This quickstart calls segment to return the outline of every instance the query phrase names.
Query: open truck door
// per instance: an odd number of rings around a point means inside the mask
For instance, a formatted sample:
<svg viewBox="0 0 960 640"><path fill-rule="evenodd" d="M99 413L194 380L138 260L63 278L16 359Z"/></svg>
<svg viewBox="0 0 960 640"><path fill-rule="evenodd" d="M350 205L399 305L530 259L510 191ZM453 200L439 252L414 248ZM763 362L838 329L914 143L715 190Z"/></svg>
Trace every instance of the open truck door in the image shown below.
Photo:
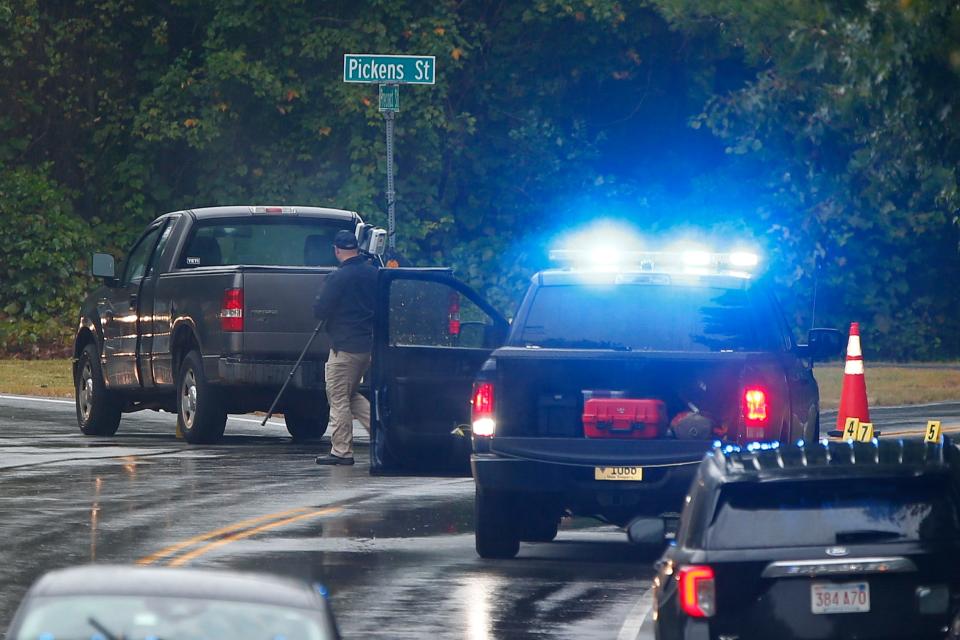
<svg viewBox="0 0 960 640"><path fill-rule="evenodd" d="M457 427L470 424L470 402L473 378L491 352L504 342L509 326L507 320L473 290L453 277L451 269L401 268L380 270L379 277L371 376L372 412L371 473L469 474L470 439L468 430L464 436L453 433Z"/></svg>

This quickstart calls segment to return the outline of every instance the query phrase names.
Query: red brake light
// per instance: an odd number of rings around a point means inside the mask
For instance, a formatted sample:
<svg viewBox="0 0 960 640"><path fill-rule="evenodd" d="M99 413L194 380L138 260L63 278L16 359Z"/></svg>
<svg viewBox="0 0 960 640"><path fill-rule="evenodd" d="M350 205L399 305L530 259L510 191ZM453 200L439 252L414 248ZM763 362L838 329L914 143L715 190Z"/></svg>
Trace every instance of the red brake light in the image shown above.
<svg viewBox="0 0 960 640"><path fill-rule="evenodd" d="M494 411L495 401L494 385L490 382L478 382L474 384L471 402L471 417L474 436L493 436L495 431Z"/></svg>
<svg viewBox="0 0 960 640"><path fill-rule="evenodd" d="M244 300L243 293L243 289L237 288L225 290L223 296L220 316L222 332L240 332L244 331L243 314Z"/></svg>
<svg viewBox="0 0 960 640"><path fill-rule="evenodd" d="M768 425L769 419L768 400L766 391L758 387L749 387L744 390L743 401L743 415L745 425L749 427L764 427Z"/></svg>
<svg viewBox="0 0 960 640"><path fill-rule="evenodd" d="M680 605L683 612L692 617L712 617L715 612L715 577L713 569L709 566L701 565L694 565L681 568L679 572L679 595Z"/></svg>

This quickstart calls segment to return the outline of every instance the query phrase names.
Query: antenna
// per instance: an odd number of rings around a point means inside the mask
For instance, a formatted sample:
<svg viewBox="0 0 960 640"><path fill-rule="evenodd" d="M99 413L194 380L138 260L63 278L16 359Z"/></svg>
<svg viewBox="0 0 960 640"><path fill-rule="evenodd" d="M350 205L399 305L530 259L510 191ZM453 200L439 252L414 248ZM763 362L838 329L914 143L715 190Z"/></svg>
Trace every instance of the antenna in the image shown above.
<svg viewBox="0 0 960 640"><path fill-rule="evenodd" d="M820 273L822 262L821 256L815 254L814 281L814 285L810 325L810 329L816 328L815 319L817 302L819 273Z"/></svg>

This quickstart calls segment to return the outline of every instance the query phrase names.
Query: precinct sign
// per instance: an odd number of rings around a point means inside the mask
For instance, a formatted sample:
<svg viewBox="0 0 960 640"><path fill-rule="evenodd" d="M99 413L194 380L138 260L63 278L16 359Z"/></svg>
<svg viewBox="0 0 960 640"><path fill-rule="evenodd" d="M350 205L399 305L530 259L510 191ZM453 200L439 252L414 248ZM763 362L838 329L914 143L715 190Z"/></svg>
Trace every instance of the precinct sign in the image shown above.
<svg viewBox="0 0 960 640"><path fill-rule="evenodd" d="M372 54L344 54L344 82L353 83L398 84L435 84L435 56L390 55Z"/></svg>

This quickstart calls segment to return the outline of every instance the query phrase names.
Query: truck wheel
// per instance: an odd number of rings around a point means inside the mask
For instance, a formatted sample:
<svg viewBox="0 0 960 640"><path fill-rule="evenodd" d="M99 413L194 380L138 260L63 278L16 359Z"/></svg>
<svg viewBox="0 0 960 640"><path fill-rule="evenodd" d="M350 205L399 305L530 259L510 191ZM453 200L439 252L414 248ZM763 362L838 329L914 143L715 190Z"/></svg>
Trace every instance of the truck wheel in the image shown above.
<svg viewBox="0 0 960 640"><path fill-rule="evenodd" d="M226 420L226 412L219 392L208 383L204 374L201 355L198 351L191 350L178 368L177 399L178 425L186 441L192 444L214 443L220 439L224 432Z"/></svg>
<svg viewBox="0 0 960 640"><path fill-rule="evenodd" d="M508 494L481 491L478 486L475 495L475 545L478 555L483 558L513 558L519 552L519 537L514 516L514 502Z"/></svg>
<svg viewBox="0 0 960 640"><path fill-rule="evenodd" d="M74 370L76 410L79 427L83 435L100 436L113 436L117 431L121 418L121 403L105 386L98 352L94 344L88 344L84 349Z"/></svg>
<svg viewBox="0 0 960 640"><path fill-rule="evenodd" d="M329 418L329 408L327 404L318 402L312 405L290 407L284 411L286 427L293 440L297 442L320 439L326 432Z"/></svg>
<svg viewBox="0 0 960 640"><path fill-rule="evenodd" d="M550 516L545 514L533 514L525 521L521 539L526 542L550 542L554 540L558 534L559 524L559 518Z"/></svg>

